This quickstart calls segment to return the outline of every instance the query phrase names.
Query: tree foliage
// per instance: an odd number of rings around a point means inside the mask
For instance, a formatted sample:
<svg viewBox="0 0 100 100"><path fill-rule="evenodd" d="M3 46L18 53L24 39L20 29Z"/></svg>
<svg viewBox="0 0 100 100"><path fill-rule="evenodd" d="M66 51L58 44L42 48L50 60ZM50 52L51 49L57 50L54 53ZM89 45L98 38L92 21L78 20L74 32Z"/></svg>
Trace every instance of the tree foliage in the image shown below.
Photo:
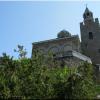
<svg viewBox="0 0 100 100"><path fill-rule="evenodd" d="M93 69L91 65L87 63L84 63L84 64L80 66L75 68L75 66L71 68L69 68L66 66L62 68L54 60L51 56L45 57L40 53L38 53L40 52L36 53L32 59L24 57L23 57L20 59L14 60L13 57L11 57L4 53L2 57L1 58L1 65L4 67L0 67L0 98L3 99L19 98L24 99L80 99L84 98L85 99L89 98L89 99L94 97L95 95L93 77ZM49 63L49 68L48 66Z"/></svg>
<svg viewBox="0 0 100 100"><path fill-rule="evenodd" d="M27 53L26 51L27 50L23 48L25 47L21 45L18 45L16 50L15 48L14 51L15 53L16 51L19 55L19 58L25 58Z"/></svg>

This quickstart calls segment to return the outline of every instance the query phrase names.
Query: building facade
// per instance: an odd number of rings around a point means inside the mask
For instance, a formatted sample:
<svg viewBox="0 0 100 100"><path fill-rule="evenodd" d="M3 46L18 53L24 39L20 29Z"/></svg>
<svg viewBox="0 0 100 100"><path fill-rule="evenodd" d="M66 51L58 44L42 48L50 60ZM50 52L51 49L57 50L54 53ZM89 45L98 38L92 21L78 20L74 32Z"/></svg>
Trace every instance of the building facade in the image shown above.
<svg viewBox="0 0 100 100"><path fill-rule="evenodd" d="M40 52L41 52L45 54L49 54L47 53L51 52L56 56L60 54L64 54L63 55L69 51L74 50L78 52L80 52L80 43L78 35L75 35L71 36L71 35L68 31L64 30L63 30L57 34L57 38L49 40L42 41L33 43L33 47L32 54L33 56L34 50L38 49Z"/></svg>
<svg viewBox="0 0 100 100"><path fill-rule="evenodd" d="M55 59L58 60L59 60L59 61L62 66L62 62L66 64L68 66L77 66L81 64L82 64L82 62L86 61L90 63L92 63L90 58L80 53L81 49L80 42L78 35L71 35L68 31L64 30L60 31L57 35L57 38L49 40L42 41L33 43L32 55L34 55L34 51L36 51L37 50L45 55L50 54L48 53L52 53Z"/></svg>
<svg viewBox="0 0 100 100"><path fill-rule="evenodd" d="M63 30L57 34L57 38L49 40L42 41L33 43L32 46L33 44L32 55L34 54L34 50L38 49L38 50L46 55L47 54L50 52L52 52L54 55L55 56L59 58L59 57L62 58L66 56L66 59L69 55L69 52L72 52L71 56L73 53L73 51L75 51L77 55L78 59L81 59L81 60L90 62L90 58L92 60L93 64L98 65L100 64L100 26L98 18L95 18L94 20L93 14L86 6L85 12L83 14L83 22L80 23L80 29L81 39L81 43L78 36L79 35L71 35L68 31L64 30ZM85 59L82 59L80 58L84 58L85 56ZM82 56L79 56L80 55Z"/></svg>

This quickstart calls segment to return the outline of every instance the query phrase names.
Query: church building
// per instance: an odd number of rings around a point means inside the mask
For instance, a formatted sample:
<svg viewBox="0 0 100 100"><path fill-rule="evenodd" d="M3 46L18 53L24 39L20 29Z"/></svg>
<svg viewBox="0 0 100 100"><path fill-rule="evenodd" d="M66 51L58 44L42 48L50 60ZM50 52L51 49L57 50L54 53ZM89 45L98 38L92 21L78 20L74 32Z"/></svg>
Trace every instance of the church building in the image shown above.
<svg viewBox="0 0 100 100"><path fill-rule="evenodd" d="M71 35L71 33L65 30L60 31L57 35L57 38L48 40L41 41L32 43L32 56L34 55L34 51L37 50L46 55L50 52L52 52L53 56L60 62L62 61L63 62L68 66L78 66L83 63L81 62L88 61L86 62L93 64L95 66L96 74L99 81L100 79L100 26L98 18L95 18L94 20L93 14L86 6L86 8L83 14L83 22L80 23L80 27L81 41L80 40L78 35Z"/></svg>

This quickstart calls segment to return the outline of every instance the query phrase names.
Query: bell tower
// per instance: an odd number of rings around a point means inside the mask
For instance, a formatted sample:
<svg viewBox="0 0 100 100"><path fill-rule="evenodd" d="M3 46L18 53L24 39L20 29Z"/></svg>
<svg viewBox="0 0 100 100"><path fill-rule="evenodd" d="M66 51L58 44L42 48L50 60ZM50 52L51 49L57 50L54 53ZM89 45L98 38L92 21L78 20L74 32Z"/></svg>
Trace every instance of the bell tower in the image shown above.
<svg viewBox="0 0 100 100"><path fill-rule="evenodd" d="M91 58L92 62L95 64L100 64L100 25L98 19L99 18L95 18L94 20L93 15L93 14L86 6L85 12L83 14L83 22L80 23L80 27L81 39L81 45L82 53Z"/></svg>
<svg viewBox="0 0 100 100"><path fill-rule="evenodd" d="M91 21L93 22L93 13L90 11L89 10L86 6L86 8L84 13L83 16L85 25L86 24Z"/></svg>

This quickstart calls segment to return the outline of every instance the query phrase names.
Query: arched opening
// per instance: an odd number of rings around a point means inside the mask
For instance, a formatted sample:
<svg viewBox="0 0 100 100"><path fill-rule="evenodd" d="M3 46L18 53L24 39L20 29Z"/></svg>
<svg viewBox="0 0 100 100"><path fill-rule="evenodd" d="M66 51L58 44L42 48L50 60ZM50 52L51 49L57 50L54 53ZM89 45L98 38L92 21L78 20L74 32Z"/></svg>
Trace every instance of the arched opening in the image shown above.
<svg viewBox="0 0 100 100"><path fill-rule="evenodd" d="M55 54L59 52L59 48L55 46L53 48L52 46L49 50L49 53L53 53L54 57L55 56L57 55Z"/></svg>
<svg viewBox="0 0 100 100"><path fill-rule="evenodd" d="M89 32L89 39L93 39L93 33L91 32Z"/></svg>

